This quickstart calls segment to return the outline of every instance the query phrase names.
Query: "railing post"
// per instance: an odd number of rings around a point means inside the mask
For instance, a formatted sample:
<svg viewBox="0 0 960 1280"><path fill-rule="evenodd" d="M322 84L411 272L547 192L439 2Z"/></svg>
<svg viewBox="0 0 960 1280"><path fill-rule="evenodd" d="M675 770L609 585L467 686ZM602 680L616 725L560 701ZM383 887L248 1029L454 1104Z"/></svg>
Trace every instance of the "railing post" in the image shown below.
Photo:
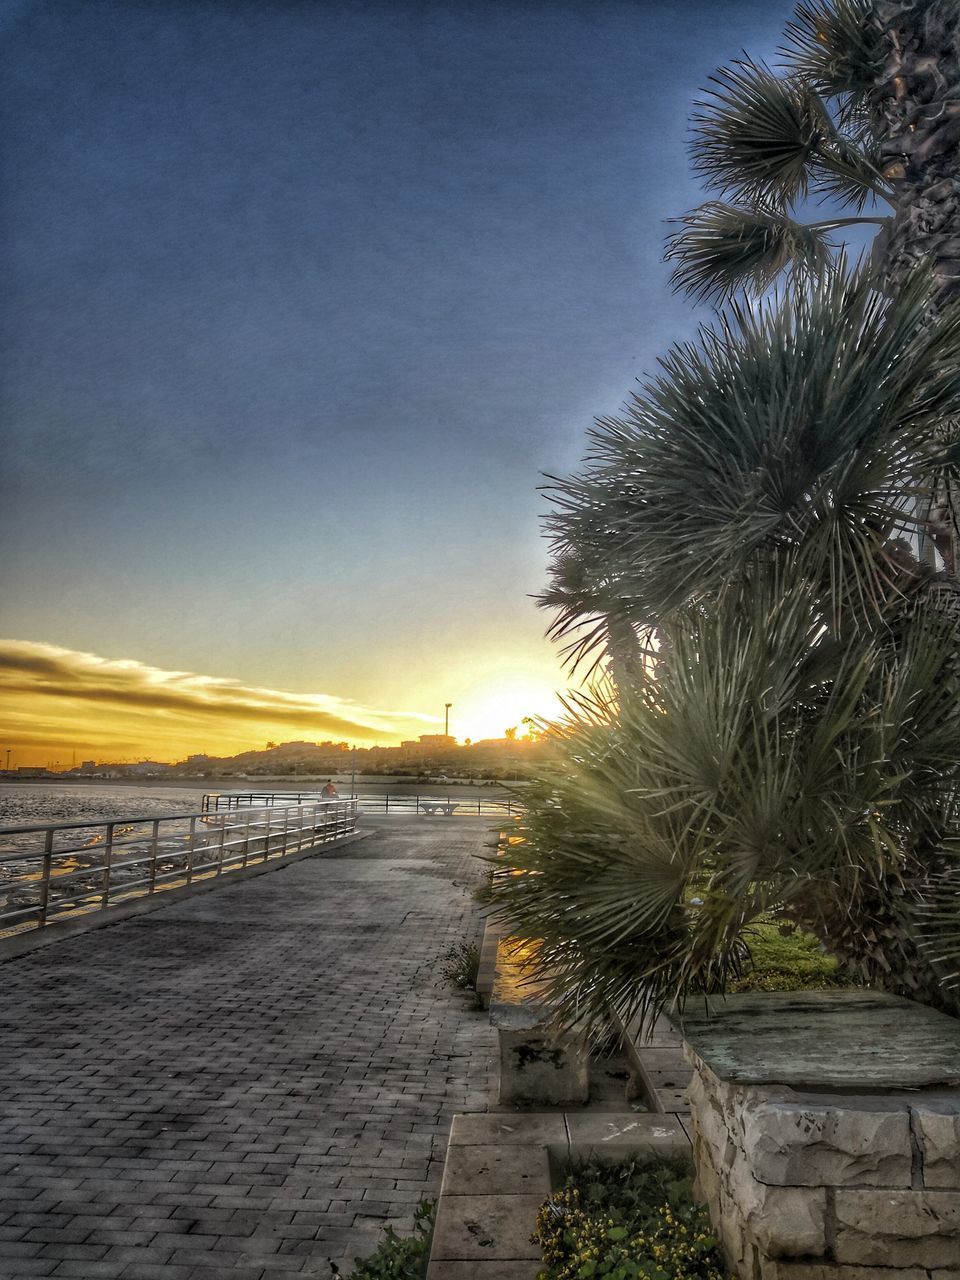
<svg viewBox="0 0 960 1280"><path fill-rule="evenodd" d="M116 823L106 823L106 842L104 852L104 865L101 898L101 909L105 908L109 903L114 830Z"/></svg>
<svg viewBox="0 0 960 1280"><path fill-rule="evenodd" d="M298 837L297 852L301 851L303 847L303 815L304 811L302 806L298 806L298 818L299 822L298 829Z"/></svg>
<svg viewBox="0 0 960 1280"><path fill-rule="evenodd" d="M269 855L269 849L272 809L268 807L266 815L266 821L264 837L264 847L262 861L267 862Z"/></svg>
<svg viewBox="0 0 960 1280"><path fill-rule="evenodd" d="M152 825L151 851L150 872L148 893L152 894L155 890L159 842L159 819L154 819Z"/></svg>
<svg viewBox="0 0 960 1280"><path fill-rule="evenodd" d="M221 837L219 842L218 853L217 867L215 875L219 877L222 873L225 850L226 836L228 830L226 820L221 830ZM228 829L232 831L233 827Z"/></svg>
<svg viewBox="0 0 960 1280"><path fill-rule="evenodd" d="M289 807L285 807L283 811L283 828L281 836L281 856L286 856L287 848L289 821Z"/></svg>
<svg viewBox="0 0 960 1280"><path fill-rule="evenodd" d="M251 813L249 808L245 819L243 839L243 848L242 867L246 867L249 854L250 841Z"/></svg>
<svg viewBox="0 0 960 1280"><path fill-rule="evenodd" d="M245 816L243 838L243 845L241 867L245 868L247 864L250 840L250 831L251 819L249 810Z"/></svg>
<svg viewBox="0 0 960 1280"><path fill-rule="evenodd" d="M40 887L40 894L38 916L38 929L46 926L46 921L49 899L50 880L52 871L52 859L54 836L54 828L49 828L45 836Z"/></svg>
<svg viewBox="0 0 960 1280"><path fill-rule="evenodd" d="M187 841L187 857L186 882L188 885L192 883L195 859L195 851L196 817L190 819Z"/></svg>

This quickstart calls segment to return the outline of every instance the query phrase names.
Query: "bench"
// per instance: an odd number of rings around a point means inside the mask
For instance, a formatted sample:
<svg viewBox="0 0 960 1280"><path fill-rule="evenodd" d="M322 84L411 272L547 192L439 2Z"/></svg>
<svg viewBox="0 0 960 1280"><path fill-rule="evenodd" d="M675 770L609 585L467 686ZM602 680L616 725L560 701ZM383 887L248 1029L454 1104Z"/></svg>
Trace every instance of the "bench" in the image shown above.
<svg viewBox="0 0 960 1280"><path fill-rule="evenodd" d="M432 816L439 811L446 816L451 816L459 805L446 801L421 801L420 806L426 816Z"/></svg>

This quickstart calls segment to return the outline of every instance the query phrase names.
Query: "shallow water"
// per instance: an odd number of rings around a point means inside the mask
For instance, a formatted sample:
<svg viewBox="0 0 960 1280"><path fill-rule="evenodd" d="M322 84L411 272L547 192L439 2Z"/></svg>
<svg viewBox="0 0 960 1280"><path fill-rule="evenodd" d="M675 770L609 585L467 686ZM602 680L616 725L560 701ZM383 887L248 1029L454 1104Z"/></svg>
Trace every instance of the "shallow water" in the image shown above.
<svg viewBox="0 0 960 1280"><path fill-rule="evenodd" d="M151 817L200 812L203 791L193 787L143 787L74 783L17 783L0 783L0 827L59 822L107 821L118 818Z"/></svg>
<svg viewBox="0 0 960 1280"><path fill-rule="evenodd" d="M184 837L191 829L187 820L164 823L158 845L151 845L152 825L149 819L199 812L203 792L195 788L104 786L100 783L0 783L0 914L14 931L34 920L24 913L38 908L44 833L7 834L10 828L46 823L105 823L120 819L130 820L112 829L113 880L121 884L141 879L146 873L142 864L123 864L124 859L152 853L159 871L174 873L185 865ZM54 837L48 910L53 914L89 908L102 890L106 826L92 826L59 830Z"/></svg>

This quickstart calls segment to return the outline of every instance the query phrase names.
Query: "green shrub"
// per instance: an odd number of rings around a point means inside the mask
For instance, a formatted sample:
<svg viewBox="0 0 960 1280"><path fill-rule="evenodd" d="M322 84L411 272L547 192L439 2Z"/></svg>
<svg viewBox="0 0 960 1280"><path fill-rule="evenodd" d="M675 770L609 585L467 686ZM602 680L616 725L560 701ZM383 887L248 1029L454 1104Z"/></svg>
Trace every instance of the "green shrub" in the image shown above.
<svg viewBox="0 0 960 1280"><path fill-rule="evenodd" d="M343 1280L423 1280L426 1274L434 1221L434 1204L424 1201L417 1207L414 1234L408 1237L401 1237L389 1226L385 1228L381 1242L375 1253L365 1260L357 1259L355 1268L345 1278L333 1263L333 1274Z"/></svg>
<svg viewBox="0 0 960 1280"><path fill-rule="evenodd" d="M451 947L442 955L440 972L443 979L461 989L475 992L479 969L480 956L478 948L473 944L462 942Z"/></svg>
<svg viewBox="0 0 960 1280"><path fill-rule="evenodd" d="M824 952L818 939L812 934L771 923L761 923L752 927L748 935L749 958L740 977L730 981L728 991L784 991L808 989L824 989L846 985L835 958Z"/></svg>
<svg viewBox="0 0 960 1280"><path fill-rule="evenodd" d="M545 1201L539 1212L533 1240L541 1246L545 1265L541 1280L585 1280L590 1277L608 1280L726 1280L723 1265L706 1212L693 1204L688 1165L677 1161L605 1163L593 1160L570 1171L565 1187Z"/></svg>
<svg viewBox="0 0 960 1280"><path fill-rule="evenodd" d="M494 868L491 867L485 870L473 889L472 896L479 905L489 905L493 900Z"/></svg>

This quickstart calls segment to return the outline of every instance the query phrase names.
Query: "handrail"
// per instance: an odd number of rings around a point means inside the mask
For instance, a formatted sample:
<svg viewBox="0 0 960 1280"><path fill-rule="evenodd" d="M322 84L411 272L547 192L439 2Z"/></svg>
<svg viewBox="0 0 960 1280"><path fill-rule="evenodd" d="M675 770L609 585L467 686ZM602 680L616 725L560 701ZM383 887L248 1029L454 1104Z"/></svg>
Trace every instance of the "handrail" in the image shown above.
<svg viewBox="0 0 960 1280"><path fill-rule="evenodd" d="M524 812L522 803L512 798L501 800L483 796L445 795L441 801L439 791L413 794L380 794L357 796L359 811L364 814L407 812L420 813L423 806L442 803L452 806L452 816L512 817ZM202 802L204 813L211 813L235 810L261 804L275 804L281 802L300 804L319 799L317 792L209 792L204 794Z"/></svg>
<svg viewBox="0 0 960 1280"><path fill-rule="evenodd" d="M109 820L102 818L75 822L48 823L25 826L10 826L0 827L0 836L46 831L50 826L76 829L105 826ZM207 816L207 809L205 805L200 811L190 812L179 811L175 813L159 815L154 814L132 817L126 816L111 820L118 825L132 825L155 821L170 821L187 819L191 817L203 818ZM335 803L335 801L324 801L324 803ZM258 807L270 807L266 804ZM276 793L279 797L282 793Z"/></svg>
<svg viewBox="0 0 960 1280"><path fill-rule="evenodd" d="M0 883L0 938L47 927L59 920L94 913L135 898L188 885L260 863L281 859L356 832L359 805L354 797L295 805L247 806L241 815L231 809L93 821L65 822L0 828L0 868L12 871L14 864L28 864ZM2 848L5 839L42 835L32 848ZM99 829L104 835L81 845L75 832ZM65 848L57 845L66 835Z"/></svg>

